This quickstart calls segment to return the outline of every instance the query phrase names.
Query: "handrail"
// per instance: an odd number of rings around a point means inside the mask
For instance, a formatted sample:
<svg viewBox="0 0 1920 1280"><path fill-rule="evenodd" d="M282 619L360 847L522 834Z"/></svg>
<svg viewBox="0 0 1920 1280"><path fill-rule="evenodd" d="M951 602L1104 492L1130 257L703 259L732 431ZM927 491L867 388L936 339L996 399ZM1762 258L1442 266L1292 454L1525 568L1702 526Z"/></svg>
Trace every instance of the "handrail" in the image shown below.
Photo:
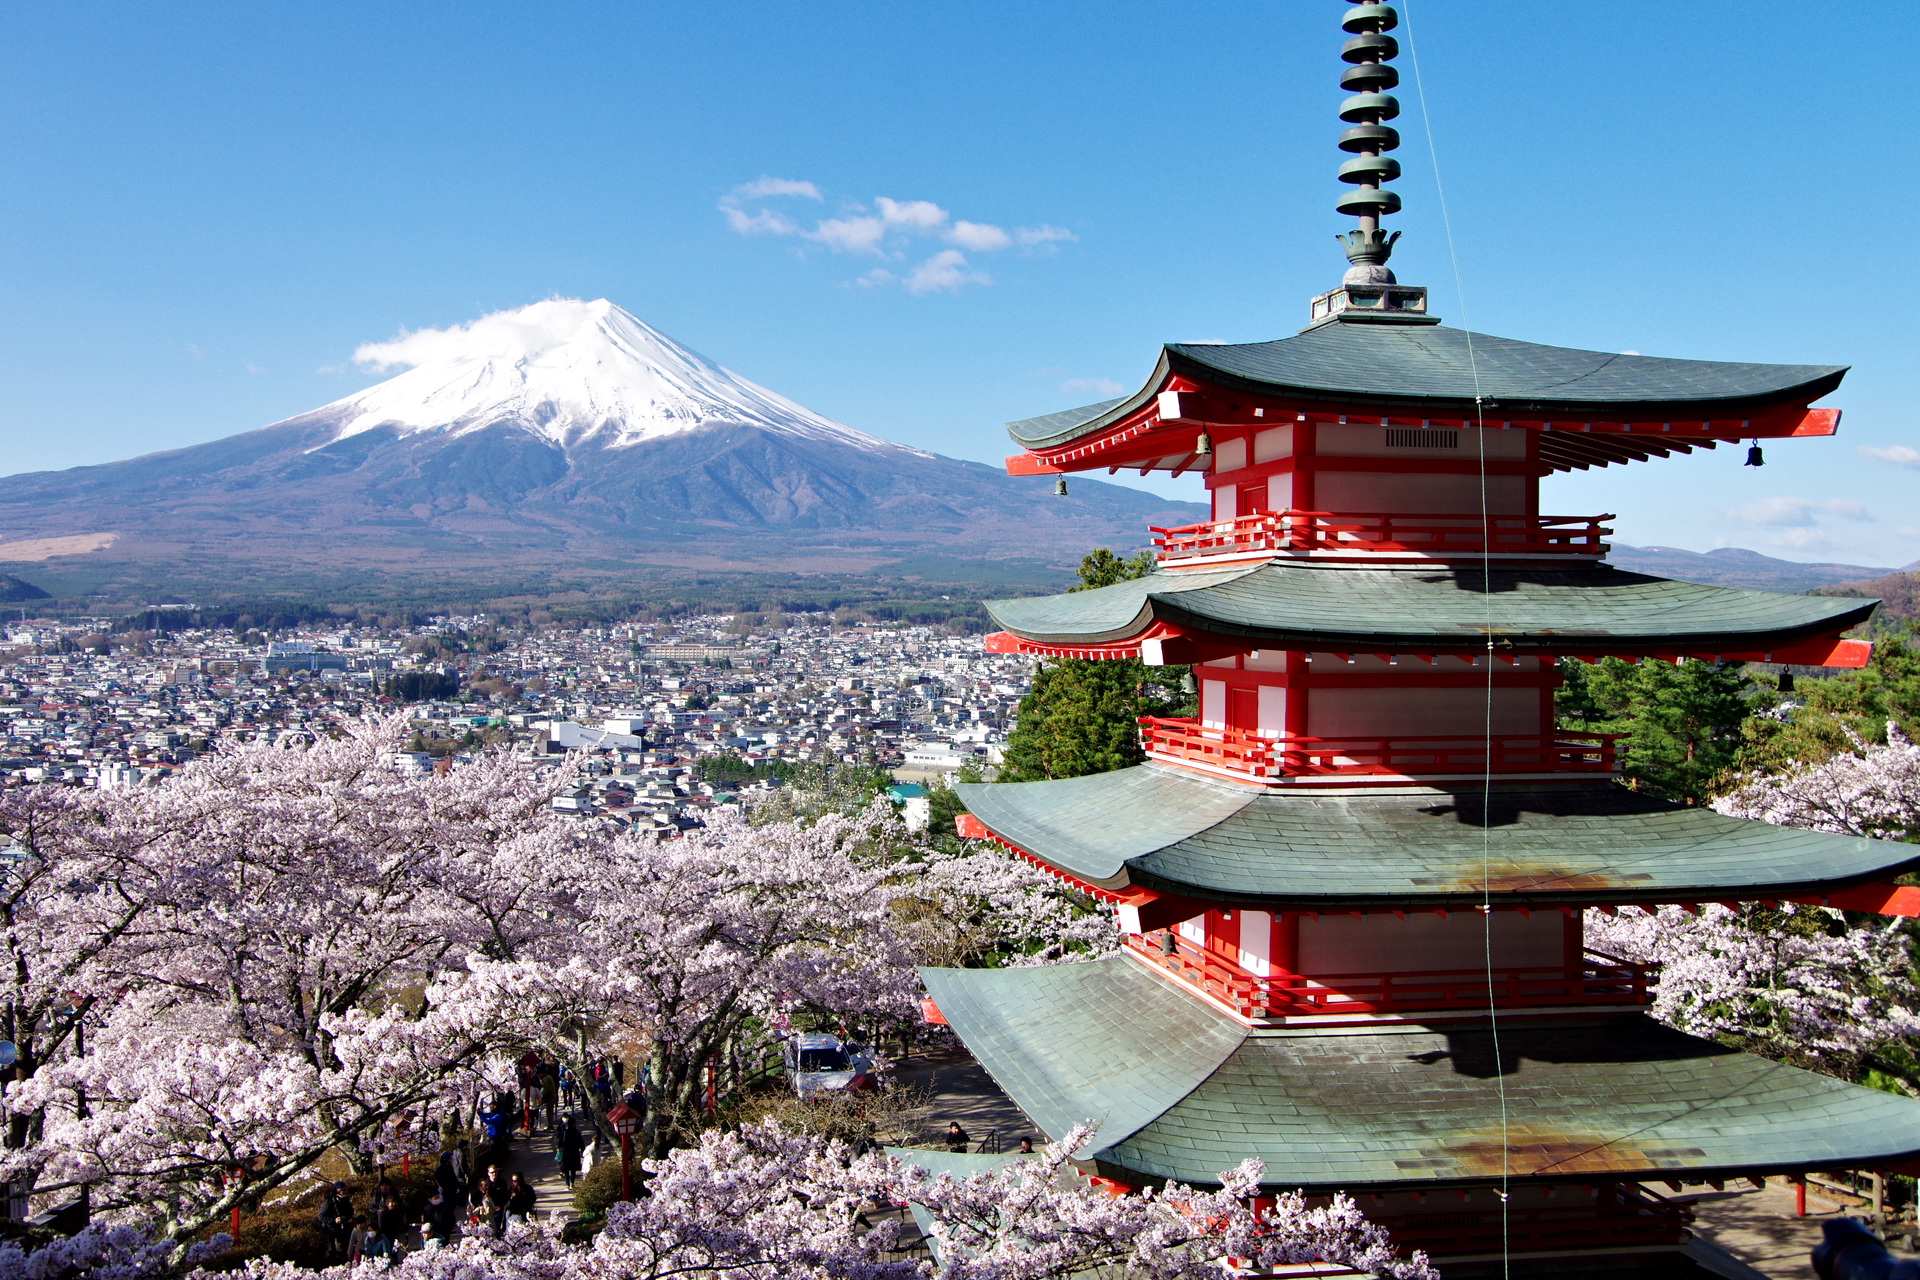
<svg viewBox="0 0 1920 1280"><path fill-rule="evenodd" d="M1578 967L1529 966L1438 972L1415 971L1302 975L1281 970L1258 976L1177 939L1175 951L1165 953L1139 934L1125 939L1130 949L1250 1018L1310 1016L1316 1014L1374 1014L1496 1007L1513 1008L1569 1005L1645 1005L1653 968L1586 950Z"/></svg>
<svg viewBox="0 0 1920 1280"><path fill-rule="evenodd" d="M1546 772L1614 773L1618 734L1556 732L1549 734L1493 734L1490 738L1474 734L1329 737L1284 734L1269 737L1245 729L1204 727L1197 719L1139 717L1143 746L1149 757L1179 763L1206 765L1253 778L1347 775Z"/></svg>
<svg viewBox="0 0 1920 1280"><path fill-rule="evenodd" d="M1374 554L1555 554L1601 557L1609 548L1603 539L1614 531L1603 524L1614 516L1445 515L1389 513L1335 513L1288 509L1169 528L1150 527L1161 560L1241 552L1286 551L1329 551Z"/></svg>

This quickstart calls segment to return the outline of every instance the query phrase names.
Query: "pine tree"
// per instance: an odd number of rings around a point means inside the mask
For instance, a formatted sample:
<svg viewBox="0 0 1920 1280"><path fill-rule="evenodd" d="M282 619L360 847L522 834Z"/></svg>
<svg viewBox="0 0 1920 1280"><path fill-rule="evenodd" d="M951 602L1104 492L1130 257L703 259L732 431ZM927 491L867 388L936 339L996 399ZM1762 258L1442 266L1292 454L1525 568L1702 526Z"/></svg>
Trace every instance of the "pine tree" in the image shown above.
<svg viewBox="0 0 1920 1280"><path fill-rule="evenodd" d="M1137 723L1139 717L1176 715L1188 712L1190 667L1148 667L1137 659L1055 659L1037 670L1032 689L1020 704L1017 724L1008 741L998 781L1025 781L1082 776L1127 767L1145 761ZM1081 584L1072 590L1096 589L1147 575L1157 564L1150 550L1123 558L1104 548L1085 556L1078 571Z"/></svg>
<svg viewBox="0 0 1920 1280"><path fill-rule="evenodd" d="M1752 711L1751 693L1755 686L1742 665L1692 660L1676 665L1656 658L1633 663L1610 656L1591 666L1571 660L1564 664L1565 683L1556 700L1560 721L1569 729L1625 734L1620 746L1621 771L1635 787L1690 804L1703 804L1734 765L1740 749L1742 727Z"/></svg>

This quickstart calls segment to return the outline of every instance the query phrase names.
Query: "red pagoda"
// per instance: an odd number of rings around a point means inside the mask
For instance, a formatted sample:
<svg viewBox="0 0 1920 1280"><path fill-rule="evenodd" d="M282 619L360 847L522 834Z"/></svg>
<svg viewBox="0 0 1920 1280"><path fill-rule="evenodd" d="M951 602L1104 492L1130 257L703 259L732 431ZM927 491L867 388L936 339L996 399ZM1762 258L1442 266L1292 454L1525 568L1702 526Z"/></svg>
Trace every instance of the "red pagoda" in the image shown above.
<svg viewBox="0 0 1920 1280"><path fill-rule="evenodd" d="M1657 579L1608 566L1608 518L1542 514L1537 489L1544 475L1750 441L1833 435L1839 411L1811 406L1840 383L1844 368L1704 362L1563 349L1449 329L1428 313L1426 290L1397 282L1381 218L1396 211L1394 9L1358 2L1345 15L1343 211L1359 221L1342 239L1351 267L1297 336L1251 345L1170 344L1134 395L1013 424L1015 475L1134 468L1206 475L1214 519L1155 533L1160 566L1144 579L1052 597L990 602L993 651L1196 665L1198 716L1142 723L1147 764L1091 777L963 787L965 833L993 839L1112 906L1125 947L1104 961L1017 969L924 971L937 1011L1034 1122L1056 1137L1088 1119L1101 1125L1080 1167L1119 1188L1173 1179L1204 1185L1249 1156L1263 1160L1272 1189L1351 1193L1406 1246L1427 1248L1450 1277L1508 1268L1558 1274L1691 1275L1684 1213L1656 1188L1824 1168L1885 1168L1920 1158L1920 1103L1755 1057L1669 1029L1646 1016L1649 970L1585 946L1584 912L1663 904L1784 900L1889 911L1893 877L1920 864L1914 846L1777 827L1665 802L1619 784L1612 738L1558 729L1553 700L1565 664L1612 654L1636 660L1863 665L1869 645L1841 637L1878 603L1726 589Z"/></svg>

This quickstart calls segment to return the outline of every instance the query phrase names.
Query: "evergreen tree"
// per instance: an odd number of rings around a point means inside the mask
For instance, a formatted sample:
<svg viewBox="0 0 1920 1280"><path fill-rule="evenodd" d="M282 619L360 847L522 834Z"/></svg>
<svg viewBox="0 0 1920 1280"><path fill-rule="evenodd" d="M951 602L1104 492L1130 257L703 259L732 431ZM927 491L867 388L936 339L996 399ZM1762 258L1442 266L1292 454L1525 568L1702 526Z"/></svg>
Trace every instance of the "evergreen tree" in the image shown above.
<svg viewBox="0 0 1920 1280"><path fill-rule="evenodd" d="M1746 724L1737 766L1744 772L1782 772L1794 764L1811 765L1856 750L1855 737L1871 744L1884 744L1889 721L1910 738L1920 737L1920 655L1909 642L1916 630L1911 623L1901 633L1875 638L1873 656L1867 667L1822 678L1799 678L1792 693L1763 691L1762 698L1772 706Z"/></svg>
<svg viewBox="0 0 1920 1280"><path fill-rule="evenodd" d="M1635 663L1608 656L1593 666L1570 659L1563 664L1565 683L1556 698L1560 721L1567 729L1624 734L1620 747L1620 769L1634 787L1690 804L1703 804L1736 763L1742 740L1742 726L1751 713L1753 682L1740 665L1690 659L1678 665L1654 658Z"/></svg>
<svg viewBox="0 0 1920 1280"><path fill-rule="evenodd" d="M998 781L1024 781L1081 776L1132 766L1146 759L1139 739L1138 717L1179 715L1190 712L1189 667L1150 667L1136 659L1055 659L1037 670L1031 691L1020 703L1016 728L1009 737ZM1071 590L1094 589L1145 576L1157 565L1151 550L1123 558L1104 548L1085 556L1078 571L1080 585Z"/></svg>

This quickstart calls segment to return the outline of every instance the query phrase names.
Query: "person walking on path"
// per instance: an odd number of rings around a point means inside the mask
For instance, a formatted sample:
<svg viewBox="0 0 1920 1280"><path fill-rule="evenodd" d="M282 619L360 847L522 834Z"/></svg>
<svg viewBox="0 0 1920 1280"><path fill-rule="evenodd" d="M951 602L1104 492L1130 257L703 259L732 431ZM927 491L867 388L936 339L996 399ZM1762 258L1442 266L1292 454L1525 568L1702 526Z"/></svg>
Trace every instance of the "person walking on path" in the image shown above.
<svg viewBox="0 0 1920 1280"><path fill-rule="evenodd" d="M511 1175L505 1207L505 1212L508 1220L524 1224L529 1223L535 1207L537 1193L518 1171Z"/></svg>
<svg viewBox="0 0 1920 1280"><path fill-rule="evenodd" d="M946 1135L946 1139L949 1150L955 1153L965 1153L970 1137L966 1130L962 1128L958 1121L951 1121Z"/></svg>
<svg viewBox="0 0 1920 1280"><path fill-rule="evenodd" d="M477 1226L484 1215L488 1212L491 1189L490 1170L482 1168L469 1186L468 1196L469 1212L468 1221L470 1226Z"/></svg>
<svg viewBox="0 0 1920 1280"><path fill-rule="evenodd" d="M452 1245L457 1218L462 1203L436 1188L428 1203L423 1233L440 1246L445 1247Z"/></svg>
<svg viewBox="0 0 1920 1280"><path fill-rule="evenodd" d="M336 1182L331 1187L320 1209L318 1218L320 1230L327 1241L327 1260L347 1256L354 1225L354 1208L344 1183Z"/></svg>
<svg viewBox="0 0 1920 1280"><path fill-rule="evenodd" d="M566 1188L571 1192L581 1170L584 1142L572 1116L568 1115L563 1119L554 1139L556 1159Z"/></svg>
<svg viewBox="0 0 1920 1280"><path fill-rule="evenodd" d="M543 1065L539 1081L539 1090L541 1106L545 1113L547 1126L550 1130L555 1124L558 1100L558 1086L557 1069L554 1063L548 1062Z"/></svg>
<svg viewBox="0 0 1920 1280"><path fill-rule="evenodd" d="M505 1236L509 1200L512 1193L510 1180L498 1175L498 1171L488 1185L487 1202L489 1209L489 1225L496 1238ZM517 1173L513 1180L518 1181Z"/></svg>

